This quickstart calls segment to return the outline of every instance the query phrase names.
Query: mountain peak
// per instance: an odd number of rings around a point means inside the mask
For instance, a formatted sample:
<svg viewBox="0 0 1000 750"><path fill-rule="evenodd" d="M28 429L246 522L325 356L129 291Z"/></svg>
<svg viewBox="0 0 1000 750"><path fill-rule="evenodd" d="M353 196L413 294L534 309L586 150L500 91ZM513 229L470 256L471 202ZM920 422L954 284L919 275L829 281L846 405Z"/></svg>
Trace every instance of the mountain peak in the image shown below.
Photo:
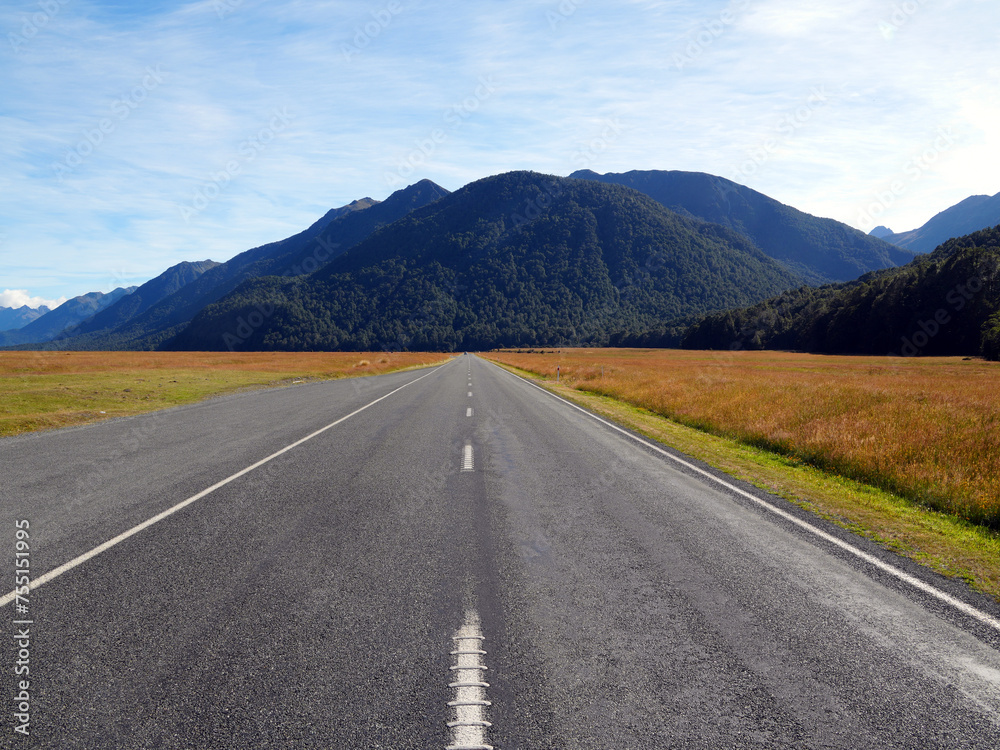
<svg viewBox="0 0 1000 750"><path fill-rule="evenodd" d="M669 209L684 215L725 226L749 238L766 254L812 283L851 280L869 271L895 266L912 260L912 254L832 219L817 217L804 213L749 188L722 177L700 172L644 170L598 175L589 170L580 170L571 176L627 186L644 193Z"/></svg>
<svg viewBox="0 0 1000 750"><path fill-rule="evenodd" d="M361 199L357 199L344 206L341 210L351 210L349 211L363 210L372 206L380 202L370 197L366 197Z"/></svg>
<svg viewBox="0 0 1000 750"><path fill-rule="evenodd" d="M23 344L48 342L59 336L67 329L73 327L136 291L138 286L120 287L109 293L93 292L77 296L39 317L16 331L6 333L0 340L0 344L7 346Z"/></svg>
<svg viewBox="0 0 1000 750"><path fill-rule="evenodd" d="M994 227L1000 223L1000 193L993 196L983 195L974 195L967 198L937 214L921 227L908 231L885 236L886 241L907 249L915 253L925 253L930 252L949 239L965 236L980 230Z"/></svg>
<svg viewBox="0 0 1000 750"><path fill-rule="evenodd" d="M0 307L0 331L6 331L19 329L32 322L50 311L48 307L43 305L37 308L32 308L26 305L23 305L17 308L5 307Z"/></svg>
<svg viewBox="0 0 1000 750"><path fill-rule="evenodd" d="M480 179L385 226L310 275L293 279L263 277L240 287L201 313L164 348L325 350L474 349L519 345L606 343L618 332L651 328L701 311L732 308L734 301L761 299L774 292L798 286L803 281L760 252L747 238L728 229L683 217L638 191L619 185L519 171ZM262 302L274 312L256 328L234 336L235 324Z"/></svg>
<svg viewBox="0 0 1000 750"><path fill-rule="evenodd" d="M450 194L448 190L425 178L413 184L395 191L384 202L393 205L409 206L412 210Z"/></svg>

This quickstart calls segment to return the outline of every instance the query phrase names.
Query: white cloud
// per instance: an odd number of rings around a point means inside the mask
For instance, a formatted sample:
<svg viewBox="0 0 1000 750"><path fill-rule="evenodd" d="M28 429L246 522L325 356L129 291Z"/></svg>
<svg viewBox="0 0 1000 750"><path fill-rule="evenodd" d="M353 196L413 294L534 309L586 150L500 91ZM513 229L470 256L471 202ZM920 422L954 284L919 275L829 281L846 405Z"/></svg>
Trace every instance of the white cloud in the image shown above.
<svg viewBox="0 0 1000 750"><path fill-rule="evenodd" d="M25 306L35 309L41 306L46 306L50 309L57 307L68 300L64 297L52 300L30 295L28 290L22 289L13 290L9 289L4 289L0 294L0 307L18 308Z"/></svg>
<svg viewBox="0 0 1000 750"><path fill-rule="evenodd" d="M750 31L766 36L777 37L784 37L800 42L819 35L823 35L831 29L843 28L847 19L852 19L874 4L865 0L842 0L835 4L805 4L797 0L767 0L755 2L751 0L736 0L733 5L747 10L747 26Z"/></svg>

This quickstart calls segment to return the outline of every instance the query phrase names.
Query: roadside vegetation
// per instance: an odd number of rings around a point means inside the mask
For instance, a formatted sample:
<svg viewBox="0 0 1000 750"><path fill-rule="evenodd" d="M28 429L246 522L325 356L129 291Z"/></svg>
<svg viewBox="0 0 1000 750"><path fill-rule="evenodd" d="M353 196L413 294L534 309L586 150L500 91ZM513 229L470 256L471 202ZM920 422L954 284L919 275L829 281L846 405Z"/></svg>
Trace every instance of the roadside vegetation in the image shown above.
<svg viewBox="0 0 1000 750"><path fill-rule="evenodd" d="M493 352L486 357L540 378L554 388L558 367L559 391L628 425L918 559L947 574L959 575L1000 599L1000 399L1000 365L979 360L837 357L771 352L711 352L594 349L539 352Z"/></svg>
<svg viewBox="0 0 1000 750"><path fill-rule="evenodd" d="M564 384L619 399L696 428L775 452L902 496L926 506L1000 531L1000 365L957 358L924 359L820 356L777 352L687 352L671 350L564 350L558 355L499 353L490 358L554 379L559 365Z"/></svg>
<svg viewBox="0 0 1000 750"><path fill-rule="evenodd" d="M69 426L157 410L244 389L286 385L302 381L373 375L444 361L449 355L429 353L234 353L168 352L58 352L11 351L0 353L0 438L34 430Z"/></svg>

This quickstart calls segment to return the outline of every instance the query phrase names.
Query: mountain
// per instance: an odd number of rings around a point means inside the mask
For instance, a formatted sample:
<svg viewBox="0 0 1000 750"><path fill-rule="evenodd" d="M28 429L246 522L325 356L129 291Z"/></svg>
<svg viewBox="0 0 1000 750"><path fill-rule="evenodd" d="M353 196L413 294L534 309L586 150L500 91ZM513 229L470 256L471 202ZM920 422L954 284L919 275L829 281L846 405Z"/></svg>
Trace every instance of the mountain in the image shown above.
<svg viewBox="0 0 1000 750"><path fill-rule="evenodd" d="M118 288L109 293L93 292L73 298L18 330L0 333L0 346L9 346L47 342L58 336L66 329L76 325L136 290L135 286L126 288Z"/></svg>
<svg viewBox="0 0 1000 750"><path fill-rule="evenodd" d="M1000 359L1000 226L947 241L929 255L922 255L904 267L868 274L853 282L792 291L745 309L713 314L691 327L682 342L685 349L784 349L836 354L968 356L981 355L990 359Z"/></svg>
<svg viewBox="0 0 1000 750"><path fill-rule="evenodd" d="M878 226L869 232L869 235L880 239L884 239L894 234L890 228L883 226Z"/></svg>
<svg viewBox="0 0 1000 750"><path fill-rule="evenodd" d="M204 307L220 299L243 282L264 275L293 276L313 272L381 226L388 224L415 209L444 196L449 192L427 179L396 192L382 202L366 198L330 211L306 230L286 239L246 251L206 271L197 278L110 331L83 334L60 343L60 347L75 349L153 349L182 330Z"/></svg>
<svg viewBox="0 0 1000 750"><path fill-rule="evenodd" d="M198 262L182 262L170 268L155 278L138 287L135 291L103 309L78 325L62 333L63 338L111 330L120 326L149 309L155 304L197 279L207 271L221 264L214 261L206 260Z"/></svg>
<svg viewBox="0 0 1000 750"><path fill-rule="evenodd" d="M163 348L272 350L479 349L500 346L605 343L615 332L639 330L688 315L750 303L802 283L802 279L763 254L747 238L727 228L678 215L636 190L598 182L516 172L479 180L380 229L312 275L294 278L267 277L251 281L202 311L181 334Z"/></svg>
<svg viewBox="0 0 1000 750"><path fill-rule="evenodd" d="M49 308L43 305L38 308L31 308L25 305L17 308L0 307L0 331L6 331L19 329L50 311Z"/></svg>
<svg viewBox="0 0 1000 750"><path fill-rule="evenodd" d="M920 228L896 234L890 233L882 238L888 242L917 253L928 253L949 239L962 236L1000 224L1000 193L993 196L979 195L970 197L936 215Z"/></svg>
<svg viewBox="0 0 1000 750"><path fill-rule="evenodd" d="M574 172L571 177L624 185L639 190L674 211L706 221L721 224L747 236L766 254L813 284L850 280L872 270L897 266L913 259L913 253L863 233L835 220L815 217L783 204L758 192L723 178L703 173L676 171L633 171L622 174L598 174L589 170Z"/></svg>

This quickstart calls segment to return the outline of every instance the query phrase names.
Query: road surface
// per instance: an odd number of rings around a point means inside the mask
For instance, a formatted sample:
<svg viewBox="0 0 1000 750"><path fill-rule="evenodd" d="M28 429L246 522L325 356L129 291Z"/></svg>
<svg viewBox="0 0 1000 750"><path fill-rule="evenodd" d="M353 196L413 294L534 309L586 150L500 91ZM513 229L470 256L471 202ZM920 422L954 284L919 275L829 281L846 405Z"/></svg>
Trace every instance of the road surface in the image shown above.
<svg viewBox="0 0 1000 750"><path fill-rule="evenodd" d="M5 594L13 590L19 560L28 559L31 580L55 573L17 601L6 595L0 615L10 634L0 651L4 707L0 748L598 748L1000 748L1000 614L995 604L715 471L683 464L471 354L437 368L243 394L139 417L1 440L0 547ZM794 520L804 519L830 536L817 536ZM17 557L17 526L27 521L22 547Z"/></svg>

